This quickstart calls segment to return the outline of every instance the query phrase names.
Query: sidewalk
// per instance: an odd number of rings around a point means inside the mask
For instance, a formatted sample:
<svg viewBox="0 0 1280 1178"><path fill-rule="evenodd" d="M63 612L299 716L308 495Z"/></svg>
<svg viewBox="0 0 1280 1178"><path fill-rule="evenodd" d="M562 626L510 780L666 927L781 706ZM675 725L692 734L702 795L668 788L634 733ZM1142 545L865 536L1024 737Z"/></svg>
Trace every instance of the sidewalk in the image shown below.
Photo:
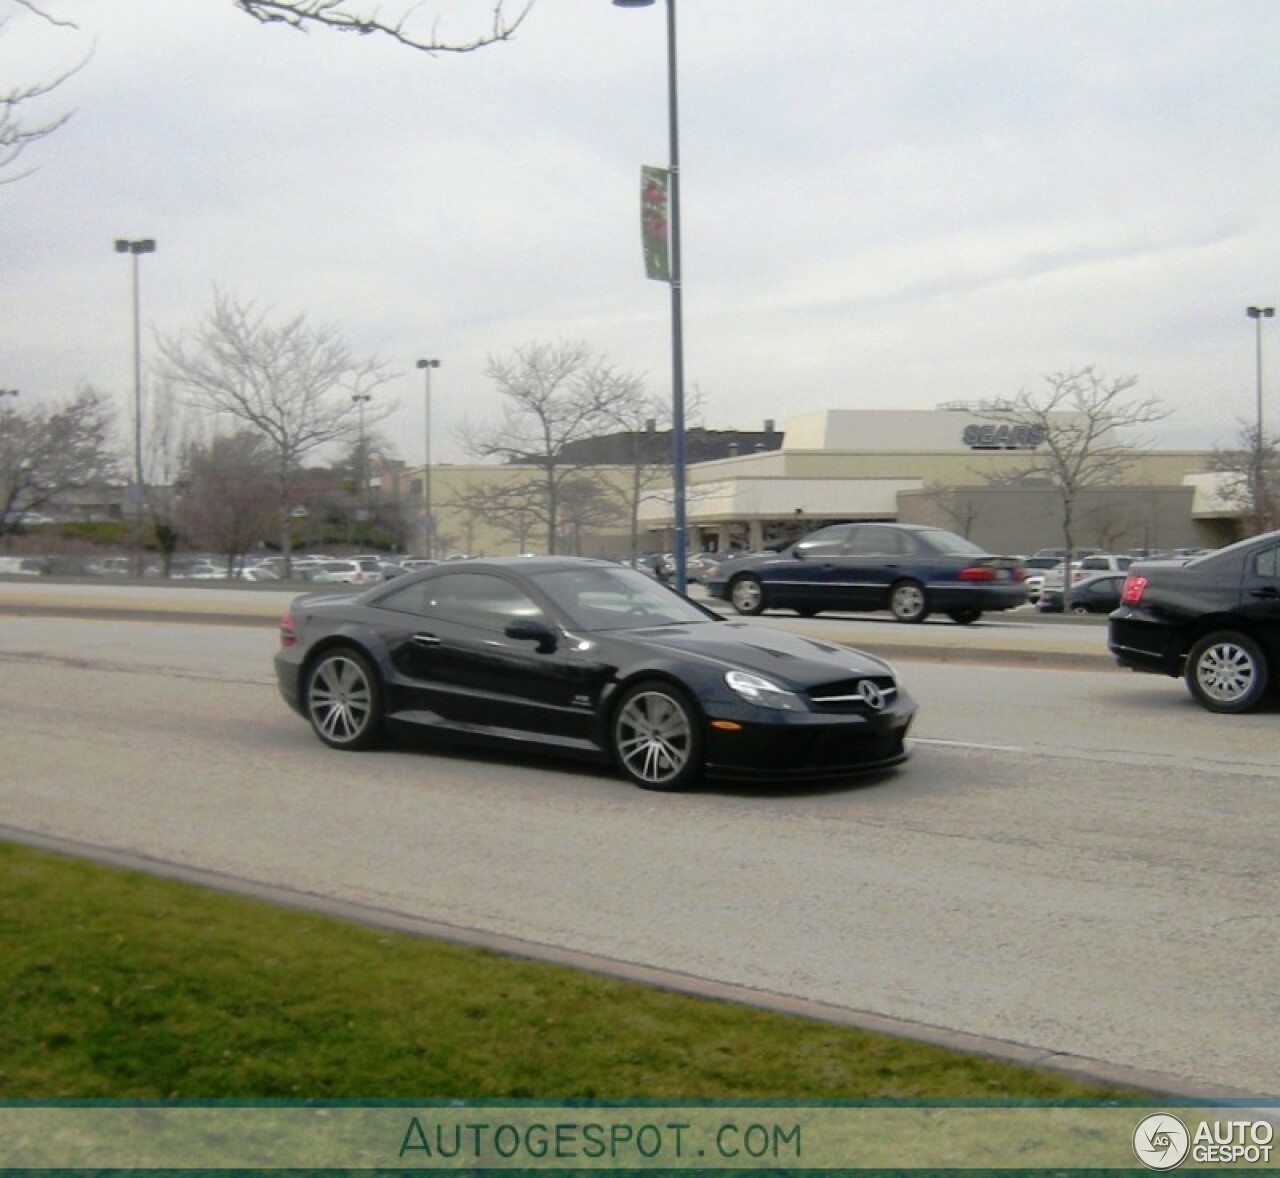
<svg viewBox="0 0 1280 1178"><path fill-rule="evenodd" d="M750 619L739 618L719 602L713 604L728 620L751 626L763 625L823 641L856 646L889 659L921 658L942 661L1002 662L1022 666L1048 665L1105 670L1115 665L1106 648L1105 618L1046 617L1026 609L989 615L971 626L959 626L942 617L914 625L898 623L887 615L826 615L806 620L784 611ZM293 597L308 590L298 585L237 587L172 582L156 584L53 581L41 578L0 580L0 614L170 622L277 626Z"/></svg>

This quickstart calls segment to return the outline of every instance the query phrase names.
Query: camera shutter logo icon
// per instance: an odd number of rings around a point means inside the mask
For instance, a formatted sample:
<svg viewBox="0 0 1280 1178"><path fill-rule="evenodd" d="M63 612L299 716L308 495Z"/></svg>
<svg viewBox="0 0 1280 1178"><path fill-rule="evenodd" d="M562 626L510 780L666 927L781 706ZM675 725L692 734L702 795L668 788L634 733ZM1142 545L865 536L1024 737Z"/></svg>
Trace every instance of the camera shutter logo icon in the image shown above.
<svg viewBox="0 0 1280 1178"><path fill-rule="evenodd" d="M1178 1166L1187 1156L1190 1145L1190 1135L1184 1123L1178 1117L1165 1113L1156 1113L1143 1118L1134 1130L1132 1142L1135 1155L1144 1166L1154 1170L1170 1170Z"/></svg>

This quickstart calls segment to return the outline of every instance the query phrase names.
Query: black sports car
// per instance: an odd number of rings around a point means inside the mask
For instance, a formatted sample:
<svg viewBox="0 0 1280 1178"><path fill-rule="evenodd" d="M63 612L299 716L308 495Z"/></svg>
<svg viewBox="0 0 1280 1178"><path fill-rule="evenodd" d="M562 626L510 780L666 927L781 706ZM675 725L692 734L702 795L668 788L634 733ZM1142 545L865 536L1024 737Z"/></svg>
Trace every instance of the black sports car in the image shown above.
<svg viewBox="0 0 1280 1178"><path fill-rule="evenodd" d="M789 608L807 617L823 611L889 611L901 622L920 623L932 612L943 612L958 624L972 624L985 612L1011 609L1026 603L1025 567L1019 558L990 555L968 539L939 528L883 523L834 524L811 533L781 553L750 556L721 565L705 579L710 595L728 601L739 614L754 615L771 608Z"/></svg>
<svg viewBox="0 0 1280 1178"><path fill-rule="evenodd" d="M905 737L917 707L889 665L865 653L743 622L728 621L637 571L605 561L539 556L440 565L357 594L299 596L284 617L275 665L281 694L328 746L352 750L372 747L396 727L612 759L625 776L646 789L678 791L702 776L815 779L896 765L908 756Z"/></svg>
<svg viewBox="0 0 1280 1178"><path fill-rule="evenodd" d="M1280 532L1270 532L1191 560L1140 561L1130 567L1119 607L1110 615L1108 645L1121 667L1183 677L1193 698L1208 710L1223 713L1245 712L1259 705L1275 681L1275 672L1280 666Z"/></svg>

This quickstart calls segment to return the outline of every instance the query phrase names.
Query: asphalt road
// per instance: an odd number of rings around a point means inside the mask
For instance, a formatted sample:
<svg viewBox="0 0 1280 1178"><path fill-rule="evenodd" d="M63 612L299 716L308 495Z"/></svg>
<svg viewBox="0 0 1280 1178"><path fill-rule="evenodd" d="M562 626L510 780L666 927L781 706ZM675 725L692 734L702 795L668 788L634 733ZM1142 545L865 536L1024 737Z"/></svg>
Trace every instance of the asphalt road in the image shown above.
<svg viewBox="0 0 1280 1178"><path fill-rule="evenodd" d="M778 1008L791 1009L1195 1096L1224 1092L1277 1095L1279 1000L1274 833L1280 801L1273 712L1226 720L1195 709L1178 683L1085 666L1021 666L985 655L1001 631L1044 631L1065 647L1100 640L1097 625L923 626L849 622L973 644L965 654L905 658L902 670L922 706L911 764L879 778L812 791L719 788L681 796L646 794L607 774L563 763L400 748L360 757L326 751L276 697L268 662L274 645L263 606L245 624L214 626L40 618L1 591L1 647L0 820L10 836L354 916Z"/></svg>

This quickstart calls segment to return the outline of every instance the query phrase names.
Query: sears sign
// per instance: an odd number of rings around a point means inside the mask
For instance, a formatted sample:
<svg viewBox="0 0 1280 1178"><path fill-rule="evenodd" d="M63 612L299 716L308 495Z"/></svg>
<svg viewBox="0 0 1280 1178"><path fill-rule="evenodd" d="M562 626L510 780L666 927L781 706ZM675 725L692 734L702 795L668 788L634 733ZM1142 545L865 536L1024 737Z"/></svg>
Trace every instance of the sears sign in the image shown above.
<svg viewBox="0 0 1280 1178"><path fill-rule="evenodd" d="M1045 439L1046 434L1043 426L1033 425L986 424L965 426L962 437L963 444L973 449L1036 449Z"/></svg>

